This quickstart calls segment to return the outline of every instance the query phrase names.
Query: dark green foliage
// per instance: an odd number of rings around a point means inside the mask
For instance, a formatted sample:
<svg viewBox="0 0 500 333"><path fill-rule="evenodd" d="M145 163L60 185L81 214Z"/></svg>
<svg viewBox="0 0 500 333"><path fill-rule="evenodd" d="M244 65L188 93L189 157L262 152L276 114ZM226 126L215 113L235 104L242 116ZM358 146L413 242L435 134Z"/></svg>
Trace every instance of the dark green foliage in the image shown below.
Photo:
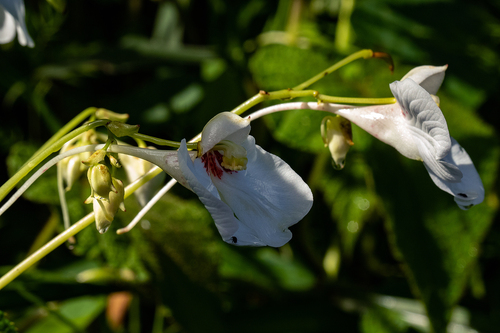
<svg viewBox="0 0 500 333"><path fill-rule="evenodd" d="M348 97L391 97L388 84L418 65L450 65L438 96L451 134L467 150L483 180L486 192L485 202L465 212L459 209L451 196L435 187L422 164L406 158L353 125L353 145L342 171L334 171L320 135L321 111L280 112L252 122L252 133L261 147L279 156L309 183L314 195L314 206L306 217L291 229L294 239L280 249L234 247L223 242L206 210L193 193L177 185L144 217L144 221L128 234L116 235L116 230L126 225L140 209L134 197L125 200L127 211L118 213L108 232L101 236L93 225L80 232L72 249L62 245L0 292L0 332L69 332L332 332L395 333L465 331L497 332L500 300L500 233L498 222L499 117L500 65L499 53L500 7L496 1L466 1L404 0L356 1L348 22L350 35L344 47L337 42L347 34L339 30L341 8L351 1L201 1L98 1L26 0L28 28L37 45L32 50L13 43L0 45L0 159L0 178L4 183L57 130L85 108L95 106L130 115L129 124L140 124L140 133L178 141L191 138L218 112L231 110L261 90L270 91L294 87L353 52L365 48L391 53L396 65L393 75L380 59L357 60L311 86L325 95ZM52 236L62 231L54 167L46 172L0 219L0 275L5 273ZM73 223L93 209L82 202L91 194L84 174L67 195ZM112 328L107 311L119 309L109 301L116 292L125 292L129 300L117 328ZM117 169L115 176L127 180L123 172Z"/></svg>

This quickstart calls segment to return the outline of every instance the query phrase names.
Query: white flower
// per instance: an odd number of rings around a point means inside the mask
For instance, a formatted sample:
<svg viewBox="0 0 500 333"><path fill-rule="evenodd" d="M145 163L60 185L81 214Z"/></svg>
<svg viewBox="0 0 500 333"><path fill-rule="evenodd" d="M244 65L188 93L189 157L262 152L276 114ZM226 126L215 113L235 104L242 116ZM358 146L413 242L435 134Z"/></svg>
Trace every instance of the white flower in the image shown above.
<svg viewBox="0 0 500 333"><path fill-rule="evenodd" d="M187 150L186 140L182 140L179 151L170 151L156 150L119 145L111 145L107 151L135 156L155 164L178 181L182 185L196 193L214 219L216 226L224 241L236 245L280 247L289 241L292 235L288 227L297 223L306 215L312 206L312 193L307 184L280 158L265 151L255 144L254 138L250 135L250 121L228 112L224 112L214 117L205 127L202 132L202 138L198 145L198 152Z"/></svg>
<svg viewBox="0 0 500 333"><path fill-rule="evenodd" d="M469 157L463 148L450 136L445 118L432 95L436 93L444 77L445 66L440 67L422 66L412 70L402 80L391 83L390 88L398 103L390 105L373 106L339 110L334 112L350 120L375 137L397 149L401 154L408 158L423 161L432 179L439 188L455 196L455 200L461 209L466 209L481 202L484 198L484 189L480 178Z"/></svg>
<svg viewBox="0 0 500 333"><path fill-rule="evenodd" d="M34 47L34 43L28 32L25 22L25 8L23 0L0 0L0 44L4 44L12 41L17 33L19 44L23 46Z"/></svg>
<svg viewBox="0 0 500 333"><path fill-rule="evenodd" d="M250 126L249 121L229 112L225 112L216 116L205 126L199 146L201 156L193 161L187 151L185 140L182 141L178 154L179 166L192 191L194 191L211 214L224 241L231 244L240 245L280 247L289 241L292 235L288 228L302 219L312 207L312 194L307 184L281 159L257 146L253 137L249 136Z"/></svg>

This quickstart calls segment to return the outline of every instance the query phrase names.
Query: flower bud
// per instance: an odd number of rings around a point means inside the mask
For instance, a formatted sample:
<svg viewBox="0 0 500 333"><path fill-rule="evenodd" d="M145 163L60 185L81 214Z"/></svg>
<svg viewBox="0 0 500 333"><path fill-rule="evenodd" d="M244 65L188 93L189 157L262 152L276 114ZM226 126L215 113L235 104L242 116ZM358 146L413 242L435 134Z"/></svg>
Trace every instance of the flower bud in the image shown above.
<svg viewBox="0 0 500 333"><path fill-rule="evenodd" d="M116 214L119 208L120 209L125 212L124 199L124 188L123 183L120 179L112 178L112 183L117 192L109 192L109 200L108 202L95 198L93 200L93 207L95 216L96 226L97 230L102 234L107 231Z"/></svg>
<svg viewBox="0 0 500 333"><path fill-rule="evenodd" d="M80 166L81 164L81 158L82 154L72 156L68 157L59 162L60 168L62 174L62 178L66 184L65 190L68 191L70 190L73 184L80 176L82 171ZM72 149L76 148L76 146L71 144L67 144L61 148L61 153L66 152Z"/></svg>
<svg viewBox="0 0 500 333"><path fill-rule="evenodd" d="M110 161L111 165L117 168L121 168L121 164L119 159L118 158L116 153L108 153L108 157Z"/></svg>
<svg viewBox="0 0 500 333"><path fill-rule="evenodd" d="M82 165L81 160L79 155L76 155L69 158L65 166L63 165L62 175L65 182L67 186L66 186L65 190L68 191L70 190L75 181L79 178L82 173L81 166Z"/></svg>
<svg viewBox="0 0 500 333"><path fill-rule="evenodd" d="M325 146L328 146L332 156L332 163L334 168L338 170L343 169L345 162L345 158L349 148L353 145L351 124L349 120L339 116L334 117L328 116L322 120L321 128L321 132Z"/></svg>
<svg viewBox="0 0 500 333"><path fill-rule="evenodd" d="M109 197L110 191L117 192L113 185L108 167L103 164L98 164L98 165L90 167L87 174L90 185L92 189L92 196L98 196L100 200L109 201Z"/></svg>

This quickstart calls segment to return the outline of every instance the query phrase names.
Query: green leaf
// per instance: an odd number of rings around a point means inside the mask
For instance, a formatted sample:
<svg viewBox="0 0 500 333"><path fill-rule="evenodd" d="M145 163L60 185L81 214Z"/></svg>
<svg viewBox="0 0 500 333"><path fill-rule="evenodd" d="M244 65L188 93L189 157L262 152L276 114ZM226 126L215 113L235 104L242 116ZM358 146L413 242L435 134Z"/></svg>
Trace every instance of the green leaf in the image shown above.
<svg viewBox="0 0 500 333"><path fill-rule="evenodd" d="M250 60L249 67L257 84L260 89L269 90L279 90L293 87L305 81L333 64L333 61L327 59L323 54L308 50L281 45L269 45L259 49ZM313 86L322 92L327 85L333 83L329 77L325 78Z"/></svg>
<svg viewBox="0 0 500 333"><path fill-rule="evenodd" d="M4 312L2 311L0 311L0 332L5 333L14 333L18 332L18 330L15 326L13 322L12 322L6 317Z"/></svg>
<svg viewBox="0 0 500 333"><path fill-rule="evenodd" d="M68 300L61 303L58 308L60 315L68 319L77 327L83 330L103 311L106 305L106 296L86 296ZM34 325L25 332L30 333L43 333L47 332L56 333L70 333L74 332L72 328L55 317L50 315Z"/></svg>
<svg viewBox="0 0 500 333"><path fill-rule="evenodd" d="M401 319L401 314L378 306L374 306L370 308L363 314L361 322L361 333L401 333L406 332L408 325Z"/></svg>
<svg viewBox="0 0 500 333"><path fill-rule="evenodd" d="M54 9L60 13L63 13L65 9L66 5L66 0L47 0L47 1Z"/></svg>
<svg viewBox="0 0 500 333"><path fill-rule="evenodd" d="M281 253L269 248L263 248L258 250L256 254L258 259L266 266L269 271L278 281L282 288L289 290L301 291L308 290L312 288L316 280L314 274L296 260L286 255L286 250Z"/></svg>
<svg viewBox="0 0 500 333"><path fill-rule="evenodd" d="M374 170L374 176L377 187L389 214L387 228L391 237L394 253L407 264L406 272L416 295L424 301L430 320L435 332L445 332L451 310L461 297L468 278L469 269L475 262L479 246L494 217L494 207L490 206L487 199L484 203L467 211L459 210L451 196L435 187L422 165L415 161L396 159L388 150L372 151L370 162ZM486 145L486 140L475 144L482 151L480 155L471 154L485 185L486 193L490 191L492 184L491 179L498 169L498 159L500 152L497 146Z"/></svg>
<svg viewBox="0 0 500 333"><path fill-rule="evenodd" d="M328 172L334 175L329 177L325 176L320 183L321 188L324 193L325 202L331 207L331 214L333 219L336 223L341 239L342 249L347 257L351 258L357 240L362 230L365 223L373 214L377 203L377 199L376 195L370 187L373 181L371 169L360 156L355 156L349 160L350 164L342 170Z"/></svg>

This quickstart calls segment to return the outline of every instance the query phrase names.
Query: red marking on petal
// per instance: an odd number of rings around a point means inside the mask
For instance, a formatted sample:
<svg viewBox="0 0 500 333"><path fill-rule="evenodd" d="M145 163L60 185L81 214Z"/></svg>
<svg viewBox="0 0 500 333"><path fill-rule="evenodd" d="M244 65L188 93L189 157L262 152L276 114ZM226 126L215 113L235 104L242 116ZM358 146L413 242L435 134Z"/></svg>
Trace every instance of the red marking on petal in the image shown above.
<svg viewBox="0 0 500 333"><path fill-rule="evenodd" d="M201 159L203 163L208 175L214 176L220 179L224 172L229 173L237 172L238 171L233 171L225 168L221 166L222 161L223 157L219 151L210 151L202 155Z"/></svg>

